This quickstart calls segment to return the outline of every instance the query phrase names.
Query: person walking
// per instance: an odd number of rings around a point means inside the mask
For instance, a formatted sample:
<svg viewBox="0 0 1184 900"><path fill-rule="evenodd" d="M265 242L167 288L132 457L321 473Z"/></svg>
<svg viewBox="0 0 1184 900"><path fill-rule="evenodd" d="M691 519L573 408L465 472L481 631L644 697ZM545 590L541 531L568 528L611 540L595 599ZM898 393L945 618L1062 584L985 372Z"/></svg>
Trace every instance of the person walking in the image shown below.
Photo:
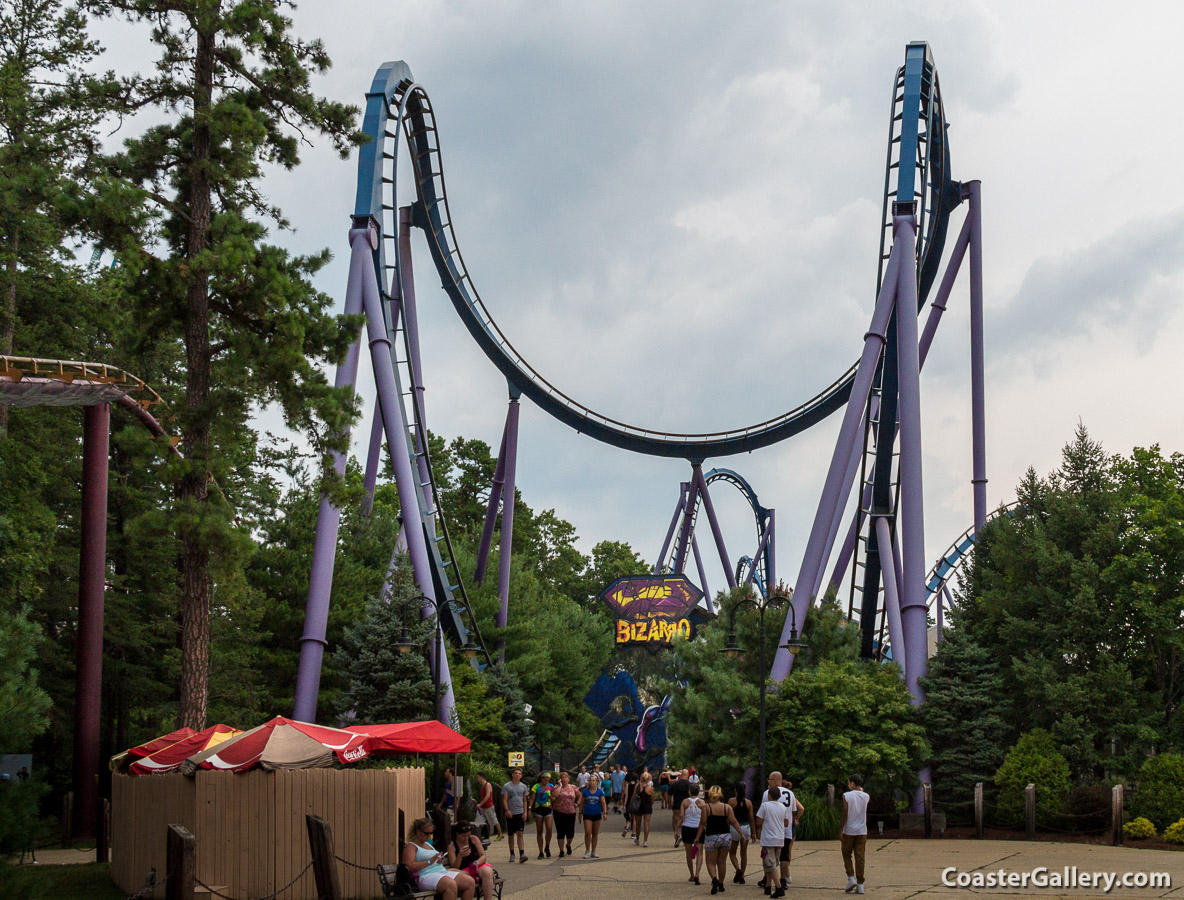
<svg viewBox="0 0 1184 900"><path fill-rule="evenodd" d="M774 898L785 897L785 885L779 881L778 874L779 859L786 842L790 819L788 807L781 802L778 791L770 790L765 793L765 798L756 813L757 833L761 848L764 890L765 894Z"/></svg>
<svg viewBox="0 0 1184 900"><path fill-rule="evenodd" d="M652 774L648 771L643 771L641 779L636 788L637 810L633 816L634 844L641 842L641 846L648 847L648 840L653 809L654 787L652 781Z"/></svg>
<svg viewBox="0 0 1184 900"><path fill-rule="evenodd" d="M639 780L637 773L633 771L627 773L624 785L623 796L624 807L626 811L625 818L625 822L621 836L623 838L629 835L634 825L634 821L632 815L627 812L637 791Z"/></svg>
<svg viewBox="0 0 1184 900"><path fill-rule="evenodd" d="M576 783L578 788L581 790L587 786L590 776L586 765L581 765L580 770L578 774Z"/></svg>
<svg viewBox="0 0 1184 900"><path fill-rule="evenodd" d="M625 765L618 765L613 767L610 778L614 808L614 811L627 815L626 810L626 806L623 799L623 791L626 775Z"/></svg>
<svg viewBox="0 0 1184 900"><path fill-rule="evenodd" d="M662 809L667 809L669 805L669 786L671 779L671 774L668 767L663 767L658 779L658 791Z"/></svg>
<svg viewBox="0 0 1184 900"><path fill-rule="evenodd" d="M582 802L579 789L571 782L569 773L563 771L559 777L559 784L552 793L552 803L556 834L559 847L559 858L572 855L572 842L578 810L578 804Z"/></svg>
<svg viewBox="0 0 1184 900"><path fill-rule="evenodd" d="M550 772L545 771L540 774L536 783L530 789L531 813L535 819L537 844L539 849L538 858L551 857L550 845L553 833L552 804L552 793L553 789L550 782Z"/></svg>
<svg viewBox="0 0 1184 900"><path fill-rule="evenodd" d="M448 848L448 866L470 876L481 888L481 897L485 900L492 900L494 883L493 870L486 857L484 846L480 838L472 833L472 824L461 820L453 830L453 839Z"/></svg>
<svg viewBox="0 0 1184 900"><path fill-rule="evenodd" d="M784 780L781 772L775 771L769 774L768 788L762 797L762 804L769 799L778 799L786 808L789 815L789 821L786 831L783 847L779 855L779 885L783 889L792 882L789 870L792 852L792 846L796 831L796 825L804 809ZM764 887L767 879L763 878L760 886Z"/></svg>
<svg viewBox="0 0 1184 900"><path fill-rule="evenodd" d="M684 802L690 794L689 770L682 769L679 777L671 782L669 792L672 814L672 825L675 835L675 848L679 845L681 838L681 812Z"/></svg>
<svg viewBox="0 0 1184 900"><path fill-rule="evenodd" d="M702 843L708 872L712 880L712 894L724 892L728 853L732 842L730 829L738 826L733 809L723 801L723 790L718 786L714 785L708 790L707 801L696 838L696 843Z"/></svg>
<svg viewBox="0 0 1184 900"><path fill-rule="evenodd" d="M858 774L849 775L848 790L843 796L843 811L841 823L841 851L848 880L845 892L864 894L865 861L867 838L866 813L870 797L863 789L863 777Z"/></svg>
<svg viewBox="0 0 1184 900"><path fill-rule="evenodd" d="M580 816L583 823L585 852L583 858L599 858L597 852L598 837L601 825L607 806L607 800L605 792L601 789L599 779L592 775L589 780L587 786L581 792L583 800Z"/></svg>
<svg viewBox="0 0 1184 900"><path fill-rule="evenodd" d="M688 881L699 885L699 873L702 867L703 859L698 854L698 838L704 805L698 796L699 792L699 785L689 785L689 796L682 801L676 813L679 823L679 838L683 844L686 862L690 876Z"/></svg>
<svg viewBox="0 0 1184 900"><path fill-rule="evenodd" d="M734 787L736 795L728 800L728 804L732 809L737 825L732 831L733 840L730 850L730 856L733 868L737 871L732 882L736 884L746 884L744 877L747 865L747 849L752 837L751 826L754 816L752 802L746 798L747 786L744 782L738 782ZM736 857L739 852L739 861Z"/></svg>
<svg viewBox="0 0 1184 900"><path fill-rule="evenodd" d="M477 811L479 816L485 821L489 835L495 841L503 840L503 835L498 818L494 802L494 796L493 786L483 774L477 774L476 778L478 789L478 798ZM496 833L496 837L492 836Z"/></svg>
<svg viewBox="0 0 1184 900"><path fill-rule="evenodd" d="M521 782L522 769L516 767L512 772L510 781L502 786L502 795L503 809L506 819L510 850L510 863L515 862L514 841L516 834L520 864L526 862L523 835L527 810L525 800L529 788Z"/></svg>

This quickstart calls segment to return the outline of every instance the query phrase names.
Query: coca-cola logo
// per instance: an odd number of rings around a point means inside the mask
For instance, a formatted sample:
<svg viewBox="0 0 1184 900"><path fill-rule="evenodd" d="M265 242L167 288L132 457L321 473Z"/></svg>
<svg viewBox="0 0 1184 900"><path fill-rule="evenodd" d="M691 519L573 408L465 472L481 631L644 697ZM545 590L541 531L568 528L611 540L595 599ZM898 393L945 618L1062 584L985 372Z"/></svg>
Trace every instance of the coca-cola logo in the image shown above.
<svg viewBox="0 0 1184 900"><path fill-rule="evenodd" d="M359 747L344 751L342 755L345 762L353 762L361 759L368 755L368 750L363 746L357 746Z"/></svg>

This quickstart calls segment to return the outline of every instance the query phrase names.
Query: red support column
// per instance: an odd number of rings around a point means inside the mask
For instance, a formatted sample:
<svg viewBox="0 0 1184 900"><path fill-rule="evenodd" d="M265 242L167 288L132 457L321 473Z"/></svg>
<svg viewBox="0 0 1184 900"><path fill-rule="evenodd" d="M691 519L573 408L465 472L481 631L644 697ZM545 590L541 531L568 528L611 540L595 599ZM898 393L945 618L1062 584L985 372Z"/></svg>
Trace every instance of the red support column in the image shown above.
<svg viewBox="0 0 1184 900"><path fill-rule="evenodd" d="M95 834L98 797L98 789L106 545L110 404L84 407L84 424L77 651L74 750L75 835L88 836Z"/></svg>

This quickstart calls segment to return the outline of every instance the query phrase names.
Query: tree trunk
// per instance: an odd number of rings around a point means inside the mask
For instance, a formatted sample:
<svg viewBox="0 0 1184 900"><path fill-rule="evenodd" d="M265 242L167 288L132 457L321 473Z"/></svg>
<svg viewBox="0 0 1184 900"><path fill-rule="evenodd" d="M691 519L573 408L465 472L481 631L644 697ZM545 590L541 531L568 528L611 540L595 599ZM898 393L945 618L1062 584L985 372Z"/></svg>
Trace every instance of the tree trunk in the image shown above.
<svg viewBox="0 0 1184 900"><path fill-rule="evenodd" d="M8 260L3 305L0 309L0 355L12 355L14 345L16 301L17 295L17 265L20 247L20 234L16 233L11 239L11 254ZM6 438L9 408L7 405L0 405L0 439Z"/></svg>
<svg viewBox="0 0 1184 900"><path fill-rule="evenodd" d="M190 172L189 223L186 256L190 262L184 330L187 364L183 435L187 464L178 489L184 524L180 530L182 587L181 606L181 670L179 724L198 730L204 728L207 714L209 660L210 570L211 554L205 534L208 514L208 476L211 444L209 403L211 356L210 348L208 268L196 259L208 249L211 214L211 190L209 172L211 146L210 114L213 98L214 32L198 29L195 60L194 125Z"/></svg>

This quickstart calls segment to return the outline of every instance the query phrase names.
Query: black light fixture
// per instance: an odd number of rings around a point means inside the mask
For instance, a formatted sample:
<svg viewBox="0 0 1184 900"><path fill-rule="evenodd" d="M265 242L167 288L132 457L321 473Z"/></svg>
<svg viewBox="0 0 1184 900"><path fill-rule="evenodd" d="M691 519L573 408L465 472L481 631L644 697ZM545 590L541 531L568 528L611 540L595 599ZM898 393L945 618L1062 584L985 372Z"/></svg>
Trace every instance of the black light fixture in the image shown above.
<svg viewBox="0 0 1184 900"><path fill-rule="evenodd" d="M470 632L461 648L464 655L467 660L472 660L477 656L480 651L480 647L474 641Z"/></svg>
<svg viewBox="0 0 1184 900"><path fill-rule="evenodd" d="M721 652L725 653L730 659L737 659L743 651L737 642L737 635L734 627L729 633L728 638L728 642Z"/></svg>
<svg viewBox="0 0 1184 900"><path fill-rule="evenodd" d="M791 620L790 636L786 644L782 645L790 654L796 656L799 651L807 647L806 641L799 639L796 623L796 615L791 602L789 609Z"/></svg>
<svg viewBox="0 0 1184 900"><path fill-rule="evenodd" d="M410 635L409 629L404 625L401 630L399 639L395 644L397 651L401 654L405 654L415 648Z"/></svg>

